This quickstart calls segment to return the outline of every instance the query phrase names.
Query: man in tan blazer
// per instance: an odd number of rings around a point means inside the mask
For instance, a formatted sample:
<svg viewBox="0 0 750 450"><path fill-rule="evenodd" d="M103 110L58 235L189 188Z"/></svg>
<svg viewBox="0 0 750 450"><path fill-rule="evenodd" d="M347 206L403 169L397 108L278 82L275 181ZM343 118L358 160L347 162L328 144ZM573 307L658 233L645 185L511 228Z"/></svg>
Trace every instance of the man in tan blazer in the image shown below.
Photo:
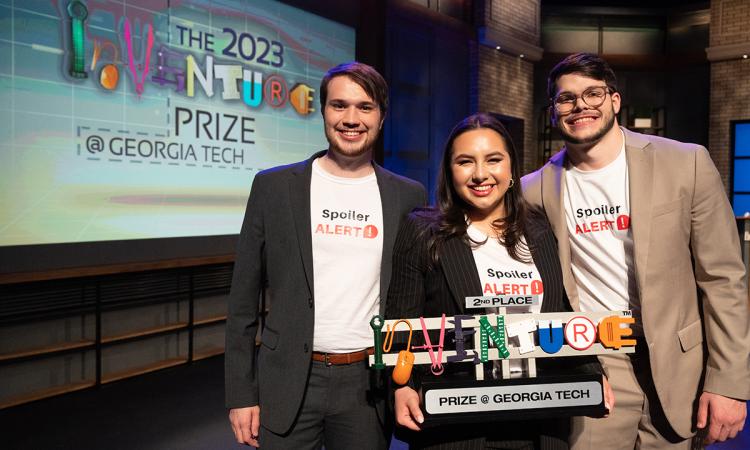
<svg viewBox="0 0 750 450"><path fill-rule="evenodd" d="M639 325L633 328L639 345L631 356L606 356L601 359L615 393L616 405L606 419L575 418L570 441L574 449L689 448L697 429L705 429L705 443L730 439L742 430L746 416L746 399L750 398L750 324L745 276L733 214L716 168L704 147L636 133L619 127L616 119L621 100L611 68L599 56L577 53L564 59L551 71L548 82L553 124L565 138L566 146L541 169L523 178L524 195L531 204L544 209L557 236L566 291L574 308L581 310L631 309Z"/></svg>

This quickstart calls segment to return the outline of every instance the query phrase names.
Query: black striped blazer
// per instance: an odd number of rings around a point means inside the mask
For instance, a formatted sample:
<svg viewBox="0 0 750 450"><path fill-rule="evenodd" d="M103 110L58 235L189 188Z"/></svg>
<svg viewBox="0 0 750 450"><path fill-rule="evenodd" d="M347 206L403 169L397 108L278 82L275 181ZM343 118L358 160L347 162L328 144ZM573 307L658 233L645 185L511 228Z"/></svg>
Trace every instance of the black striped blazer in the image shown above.
<svg viewBox="0 0 750 450"><path fill-rule="evenodd" d="M430 210L416 209L402 222L393 250L393 270L385 311L387 319L438 317L445 312L447 317L465 313L465 297L484 295L471 247L459 238L448 239L439 251L437 264L430 264L427 245L433 229L431 225ZM555 237L544 215L533 211L528 214L525 236L533 260L540 274L544 287L544 295L541 312L572 311L564 290ZM495 441L497 437L484 431L494 427L460 427L447 430L432 428L416 433L405 433L401 438L407 440L413 448L456 449L483 449L487 440ZM513 441L533 442L536 448L567 448L567 419L540 421L526 421L524 425L513 423L513 436L503 433ZM546 358L537 361L540 374L558 367L561 371L575 366L588 372L602 373L596 357L578 357L574 358ZM432 377L428 372L415 367L411 385L418 388L422 377ZM450 366L446 366L445 376L452 372ZM422 335L414 332L415 342Z"/></svg>
<svg viewBox="0 0 750 450"><path fill-rule="evenodd" d="M440 250L438 263L434 267L430 265L427 244L431 232L430 219L425 217L426 209L417 209L402 223L393 249L393 271L386 306L386 318L436 317L444 313L448 316L465 313L464 297L484 295L471 248L458 237L447 240ZM572 311L563 287L555 237L544 216L534 212L528 215L525 237L529 246L532 258L541 276L544 287L544 296L541 312Z"/></svg>

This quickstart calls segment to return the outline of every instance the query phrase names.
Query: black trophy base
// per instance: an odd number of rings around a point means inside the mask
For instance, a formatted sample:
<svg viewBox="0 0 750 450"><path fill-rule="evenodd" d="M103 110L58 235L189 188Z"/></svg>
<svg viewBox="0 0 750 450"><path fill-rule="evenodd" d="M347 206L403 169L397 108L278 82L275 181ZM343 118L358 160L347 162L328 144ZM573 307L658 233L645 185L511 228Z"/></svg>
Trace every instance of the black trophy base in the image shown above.
<svg viewBox="0 0 750 450"><path fill-rule="evenodd" d="M602 376L597 374L568 374L501 380L445 382L425 381L422 385L422 403L425 420L422 426L426 427L462 423L474 423L558 417L581 416L602 417L606 412L603 393Z"/></svg>

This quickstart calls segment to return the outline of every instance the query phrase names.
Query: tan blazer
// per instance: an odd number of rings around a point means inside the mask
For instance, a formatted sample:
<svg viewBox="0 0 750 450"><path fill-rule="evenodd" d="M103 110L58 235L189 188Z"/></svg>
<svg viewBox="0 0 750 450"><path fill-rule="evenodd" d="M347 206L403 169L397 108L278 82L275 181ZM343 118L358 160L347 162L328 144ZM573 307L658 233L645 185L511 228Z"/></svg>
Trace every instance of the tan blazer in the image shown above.
<svg viewBox="0 0 750 450"><path fill-rule="evenodd" d="M699 395L703 390L739 399L750 399L750 313L745 280L745 274L734 217L718 173L705 148L658 137L639 134L623 129L629 176L631 216L636 277L641 301L644 332L649 348L652 375L657 393L670 424L679 435L687 438L694 433L694 416ZM557 238L565 287L574 310L580 307L575 279L571 270L569 237L564 214L563 189L566 154L564 148L542 168L524 177L522 181L525 197L531 204L544 208Z"/></svg>

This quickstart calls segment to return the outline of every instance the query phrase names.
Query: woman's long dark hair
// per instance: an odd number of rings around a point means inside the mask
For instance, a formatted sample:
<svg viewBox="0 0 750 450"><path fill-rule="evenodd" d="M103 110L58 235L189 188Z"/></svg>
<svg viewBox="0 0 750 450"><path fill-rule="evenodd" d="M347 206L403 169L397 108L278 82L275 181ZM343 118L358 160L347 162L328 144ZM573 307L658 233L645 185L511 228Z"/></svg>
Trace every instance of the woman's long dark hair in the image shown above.
<svg viewBox="0 0 750 450"><path fill-rule="evenodd" d="M437 263L440 249L447 239L458 238L473 247L483 244L468 238L466 217L471 207L458 194L452 182L451 162L454 142L456 138L466 132L479 129L489 129L498 133L504 142L510 158L512 178L515 184L507 190L504 199L506 217L495 220L492 224L493 228L501 231L498 237L501 244L505 246L509 254L513 259L524 262L530 261L530 254L528 248L522 241L525 229L527 208L520 191L520 169L516 151L509 133L499 120L486 113L478 113L467 117L457 124L451 132L445 145L437 185L437 210L422 216L429 219L433 232L428 242L428 252L433 263Z"/></svg>

